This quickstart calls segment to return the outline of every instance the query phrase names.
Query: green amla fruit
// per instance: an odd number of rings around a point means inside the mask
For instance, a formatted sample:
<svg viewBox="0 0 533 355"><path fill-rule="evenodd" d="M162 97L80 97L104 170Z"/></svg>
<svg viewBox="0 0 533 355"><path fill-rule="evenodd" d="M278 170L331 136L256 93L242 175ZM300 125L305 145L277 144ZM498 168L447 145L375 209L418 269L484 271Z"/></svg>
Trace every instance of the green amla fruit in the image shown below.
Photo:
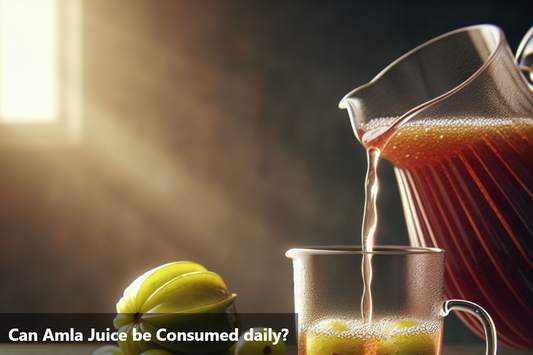
<svg viewBox="0 0 533 355"><path fill-rule="evenodd" d="M153 349L163 350L172 354L201 354L225 352L234 343L230 341L188 341L166 340L158 340L157 331L165 327L165 334L183 332L231 332L240 327L240 319L234 305L236 295L229 292L225 283L219 275L194 262L183 261L166 264L151 270L140 276L124 291L124 295L117 304L118 313L114 321L115 328L127 334L127 341L119 341L120 347L125 355L139 355ZM150 333L149 340L133 340L133 333Z"/></svg>
<svg viewBox="0 0 533 355"><path fill-rule="evenodd" d="M314 326L312 331L306 333L306 337L305 346L307 355L330 355L334 354L341 355L365 355L371 353L371 349L375 348L377 339L364 339L354 332L354 325L345 321L335 319L324 321Z"/></svg>
<svg viewBox="0 0 533 355"><path fill-rule="evenodd" d="M438 331L428 329L421 324L413 320L400 320L391 323L386 333L390 335L383 339L378 348L376 355L432 355L437 354L438 339L440 339Z"/></svg>
<svg viewBox="0 0 533 355"><path fill-rule="evenodd" d="M276 344L274 344L274 339L273 341L263 340L245 340L245 334L241 334L238 341L235 346L234 351L234 355L286 355L286 346L280 336ZM265 331L265 328L256 327L258 328L253 328L253 333L260 333ZM268 337L262 337L263 339Z"/></svg>

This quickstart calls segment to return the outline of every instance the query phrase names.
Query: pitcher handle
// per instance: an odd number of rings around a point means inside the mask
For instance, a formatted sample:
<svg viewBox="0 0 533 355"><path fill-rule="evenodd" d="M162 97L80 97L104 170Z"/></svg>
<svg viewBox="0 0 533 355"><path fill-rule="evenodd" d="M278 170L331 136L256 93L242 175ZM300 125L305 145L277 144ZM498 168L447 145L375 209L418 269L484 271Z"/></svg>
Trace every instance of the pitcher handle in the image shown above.
<svg viewBox="0 0 533 355"><path fill-rule="evenodd" d="M476 304L468 301L460 300L449 300L444 302L443 309L443 314L444 316L448 315L451 310L463 311L472 315L479 320L482 325L483 326L486 340L486 350L485 355L496 355L497 351L497 338L495 326L490 316L483 308Z"/></svg>
<svg viewBox="0 0 533 355"><path fill-rule="evenodd" d="M522 71L528 82L533 89L533 27L531 27L522 40L517 50L515 59L519 67Z"/></svg>

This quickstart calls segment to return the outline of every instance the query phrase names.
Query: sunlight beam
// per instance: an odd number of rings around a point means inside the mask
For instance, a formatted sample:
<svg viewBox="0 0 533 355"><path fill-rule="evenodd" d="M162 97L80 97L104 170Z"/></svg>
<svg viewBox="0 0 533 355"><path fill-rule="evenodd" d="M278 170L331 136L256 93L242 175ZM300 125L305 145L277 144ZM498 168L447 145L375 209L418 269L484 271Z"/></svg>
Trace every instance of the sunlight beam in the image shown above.
<svg viewBox="0 0 533 355"><path fill-rule="evenodd" d="M0 123L28 124L39 123L54 123L58 117L58 74L59 70L57 40L58 33L57 18L57 5L56 0L0 0Z"/></svg>

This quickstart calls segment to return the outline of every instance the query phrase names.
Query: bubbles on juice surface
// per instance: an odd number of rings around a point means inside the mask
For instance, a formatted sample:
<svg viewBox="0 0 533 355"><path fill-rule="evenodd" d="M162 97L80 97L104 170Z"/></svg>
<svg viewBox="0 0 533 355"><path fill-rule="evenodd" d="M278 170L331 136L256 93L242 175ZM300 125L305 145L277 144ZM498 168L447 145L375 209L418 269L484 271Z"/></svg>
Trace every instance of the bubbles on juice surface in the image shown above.
<svg viewBox="0 0 533 355"><path fill-rule="evenodd" d="M387 319L376 323L366 324L359 320L355 321L337 320L326 320L318 323L302 331L299 346L304 348L302 352L308 355L389 355L436 355L440 346L442 330L442 324L438 322L432 322L410 319Z"/></svg>
<svg viewBox="0 0 533 355"><path fill-rule="evenodd" d="M502 138L514 140L530 136L533 131L533 124L531 120L515 118L490 118L468 119L451 118L435 120L429 119L407 122L398 129L392 135L383 149L380 156L390 161L397 167L406 168L419 165L427 164L460 151L471 145L475 145L482 141L494 142Z"/></svg>

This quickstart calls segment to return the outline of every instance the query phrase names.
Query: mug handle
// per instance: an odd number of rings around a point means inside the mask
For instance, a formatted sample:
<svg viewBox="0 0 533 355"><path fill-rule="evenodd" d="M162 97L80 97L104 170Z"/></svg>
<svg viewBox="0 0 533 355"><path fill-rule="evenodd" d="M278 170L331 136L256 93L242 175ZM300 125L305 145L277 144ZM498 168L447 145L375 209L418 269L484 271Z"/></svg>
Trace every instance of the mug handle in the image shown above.
<svg viewBox="0 0 533 355"><path fill-rule="evenodd" d="M443 305L443 315L447 316L451 310L463 311L473 315L477 319L478 319L483 326L486 340L486 350L485 355L496 355L497 351L497 338L495 326L489 314L481 307L475 303L463 300L456 300L454 299L445 301Z"/></svg>
<svg viewBox="0 0 533 355"><path fill-rule="evenodd" d="M516 54L515 59L519 67L522 71L531 87L529 88L533 89L533 27L531 27L526 34L522 40L517 50Z"/></svg>

